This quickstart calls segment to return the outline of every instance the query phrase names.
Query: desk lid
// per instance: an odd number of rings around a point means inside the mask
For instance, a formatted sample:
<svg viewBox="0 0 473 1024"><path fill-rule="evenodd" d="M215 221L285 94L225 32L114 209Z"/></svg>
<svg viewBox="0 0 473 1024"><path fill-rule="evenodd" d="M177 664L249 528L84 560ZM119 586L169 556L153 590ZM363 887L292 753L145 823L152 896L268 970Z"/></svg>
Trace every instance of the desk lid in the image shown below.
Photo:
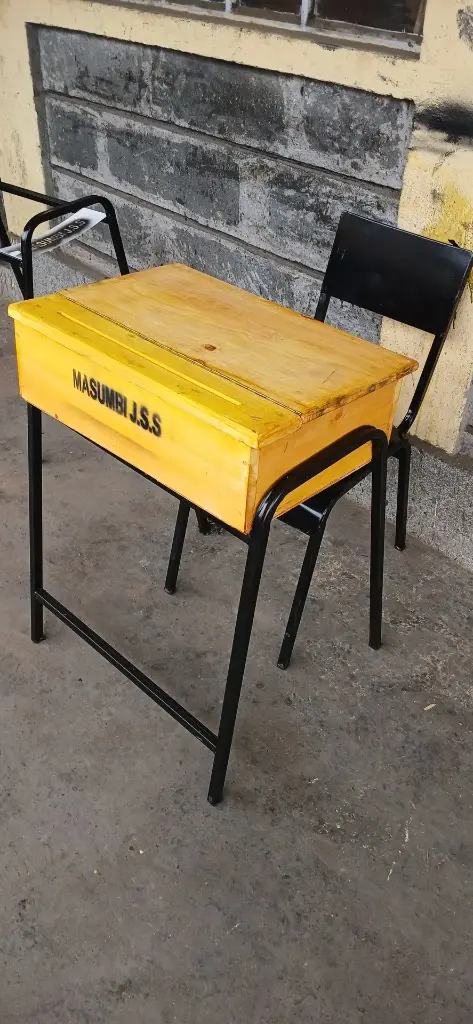
<svg viewBox="0 0 473 1024"><path fill-rule="evenodd" d="M69 347L86 346L107 359L118 359L132 373L146 376L150 384L163 382L186 395L192 402L209 407L218 395L229 429L253 435L252 446L263 444L276 435L284 434L336 407L342 406L412 372L417 366L415 361L322 323L313 320L182 265L168 265L67 290L45 298L15 304L9 308L10 316L48 335L56 334L58 342Z"/></svg>

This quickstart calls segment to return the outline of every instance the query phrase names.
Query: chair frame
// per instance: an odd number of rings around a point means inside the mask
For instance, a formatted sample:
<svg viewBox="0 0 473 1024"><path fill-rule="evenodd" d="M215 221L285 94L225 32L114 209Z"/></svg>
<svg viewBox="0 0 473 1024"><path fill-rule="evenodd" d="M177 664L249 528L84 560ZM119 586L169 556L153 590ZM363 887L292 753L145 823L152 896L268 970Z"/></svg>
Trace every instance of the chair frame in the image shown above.
<svg viewBox="0 0 473 1024"><path fill-rule="evenodd" d="M94 194L68 202L0 180L0 192L30 200L49 207L30 218L22 231L21 240L21 261L6 253L0 253L0 261L10 265L24 299L34 298L33 259L32 241L34 233L38 226L51 220L77 212L85 206L100 205L106 214L103 222L108 226L117 262L121 276L130 273L113 203L106 197ZM6 225L3 221L0 209L0 247L6 247L12 243Z"/></svg>
<svg viewBox="0 0 473 1024"><path fill-rule="evenodd" d="M408 434L419 412L440 356L473 265L473 254L456 246L448 245L354 214L344 213L341 217L324 277L314 319L324 323L331 298L344 299L343 291L337 287L337 269L343 256L343 237L361 225L368 230L385 233L387 237L413 241L424 250L438 253L442 249L449 258L449 262L458 265L458 286L445 320L440 330L436 332L408 410L399 427L393 428L387 456L398 460L398 481L395 536L395 547L402 552L406 546L406 540L411 458L411 444ZM306 534L309 538L277 663L281 669L288 669L329 516L338 501L360 482L370 475L372 467L368 464L281 516L281 521ZM179 552L168 572L173 582L173 588L165 587L170 592L174 592L185 533L184 517L178 514L172 551ZM395 309L380 296L373 305L360 302L359 306L395 319ZM410 321L400 320L422 329L421 323L423 312L422 308L411 311ZM370 629L369 644L374 649L379 649L382 641L381 633ZM378 610L377 621L381 622L381 615ZM347 299L355 306L359 303Z"/></svg>
<svg viewBox="0 0 473 1024"><path fill-rule="evenodd" d="M345 254L343 246L344 236L361 224L385 233L386 240L391 232L396 232L397 238L415 239L424 249L439 252L443 249L450 262L454 261L459 267L457 288L447 317L436 332L408 409L400 425L393 429L388 450L388 458L396 458L398 462L398 478L395 532L395 547L400 551L405 550L406 542L411 462L411 442L407 434L417 418L455 316L473 264L473 253L455 247L353 214L345 213L341 218L323 281L314 319L325 322L331 298L335 297L344 300L344 289L337 286L337 271ZM314 520L278 660L278 666L285 670L289 665L329 515L339 500L369 474L368 465L325 492L310 503L310 515ZM393 307L383 308L383 301L370 304L360 303L360 307L395 318ZM413 310L409 321L401 318L397 321L422 329L423 310ZM301 530L297 516L286 515L285 521Z"/></svg>

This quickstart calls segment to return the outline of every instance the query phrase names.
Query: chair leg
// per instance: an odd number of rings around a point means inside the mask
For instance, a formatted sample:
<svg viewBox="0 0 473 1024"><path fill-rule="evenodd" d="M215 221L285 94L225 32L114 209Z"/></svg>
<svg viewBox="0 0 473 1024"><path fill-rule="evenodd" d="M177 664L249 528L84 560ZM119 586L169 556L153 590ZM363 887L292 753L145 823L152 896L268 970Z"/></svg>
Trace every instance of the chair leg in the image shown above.
<svg viewBox="0 0 473 1024"><path fill-rule="evenodd" d="M386 460L380 458L373 461L372 476L371 534L370 585L370 613L369 646L376 650L380 648L382 643L382 617L383 595L384 565L386 502L386 481L387 473Z"/></svg>
<svg viewBox="0 0 473 1024"><path fill-rule="evenodd" d="M174 594L176 590L177 580L190 510L190 504L184 500L180 500L179 506L173 538L170 556L165 583L165 591L170 594Z"/></svg>
<svg viewBox="0 0 473 1024"><path fill-rule="evenodd" d="M409 443L406 443L399 451L397 456L399 464L398 477L397 504L396 521L395 544L396 549L401 551L405 550L406 546L407 516L408 512L409 490L411 459L411 448Z"/></svg>
<svg viewBox="0 0 473 1024"><path fill-rule="evenodd" d="M43 535L42 512L42 422L41 411L28 403L27 411L28 425L28 467L29 489L29 527L30 549L30 591L31 613L31 638L33 642L37 643L44 639L43 616L43 607L36 597L36 592L43 587Z"/></svg>
<svg viewBox="0 0 473 1024"><path fill-rule="evenodd" d="M244 673L267 544L268 535L265 531L263 535L250 540L240 598L221 714L217 742L207 800L214 806L222 800L224 786Z"/></svg>
<svg viewBox="0 0 473 1024"><path fill-rule="evenodd" d="M208 535L211 531L211 526L210 521L206 513L199 509L195 509L199 532L203 535Z"/></svg>
<svg viewBox="0 0 473 1024"><path fill-rule="evenodd" d="M313 575L325 530L326 518L321 521L316 533L311 536L308 543L286 629L277 663L279 668L286 669L289 665Z"/></svg>

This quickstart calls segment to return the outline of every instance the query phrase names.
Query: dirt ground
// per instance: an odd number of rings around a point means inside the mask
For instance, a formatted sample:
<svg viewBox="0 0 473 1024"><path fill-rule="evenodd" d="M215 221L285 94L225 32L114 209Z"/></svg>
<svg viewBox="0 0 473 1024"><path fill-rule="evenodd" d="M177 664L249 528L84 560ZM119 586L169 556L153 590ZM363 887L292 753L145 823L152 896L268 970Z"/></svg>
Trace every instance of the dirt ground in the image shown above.
<svg viewBox="0 0 473 1024"><path fill-rule="evenodd" d="M34 648L28 635L25 408L18 396L11 331L2 311L0 358L0 645L0 845L2 896L0 903L0 1022L8 1024L470 1024L473 1019L472 889L473 885L472 771L473 577L435 552L412 543L403 556L388 545L384 648L376 654L366 646L368 522L366 512L348 504L335 513L289 671L281 673L275 662L304 548L304 539L282 525L274 528L256 619L224 803L214 810L205 802L212 755L49 614L46 642ZM243 546L228 536L199 537L193 522L185 550L179 590L172 599L163 593L163 582L176 508L174 501L55 423L45 422L46 585L214 728L217 724L244 555Z"/></svg>

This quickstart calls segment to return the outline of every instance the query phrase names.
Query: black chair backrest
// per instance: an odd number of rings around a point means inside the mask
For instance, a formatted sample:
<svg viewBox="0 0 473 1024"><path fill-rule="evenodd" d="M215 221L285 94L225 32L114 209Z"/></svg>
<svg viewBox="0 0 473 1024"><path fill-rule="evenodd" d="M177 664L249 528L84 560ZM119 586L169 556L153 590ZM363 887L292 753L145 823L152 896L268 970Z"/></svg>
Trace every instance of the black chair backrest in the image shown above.
<svg viewBox="0 0 473 1024"><path fill-rule="evenodd" d="M409 430L419 411L473 264L473 253L453 245L446 244L353 214L344 213L341 217L322 285L315 318L324 321L332 297L385 316L435 336L407 414L399 428L401 435Z"/></svg>

